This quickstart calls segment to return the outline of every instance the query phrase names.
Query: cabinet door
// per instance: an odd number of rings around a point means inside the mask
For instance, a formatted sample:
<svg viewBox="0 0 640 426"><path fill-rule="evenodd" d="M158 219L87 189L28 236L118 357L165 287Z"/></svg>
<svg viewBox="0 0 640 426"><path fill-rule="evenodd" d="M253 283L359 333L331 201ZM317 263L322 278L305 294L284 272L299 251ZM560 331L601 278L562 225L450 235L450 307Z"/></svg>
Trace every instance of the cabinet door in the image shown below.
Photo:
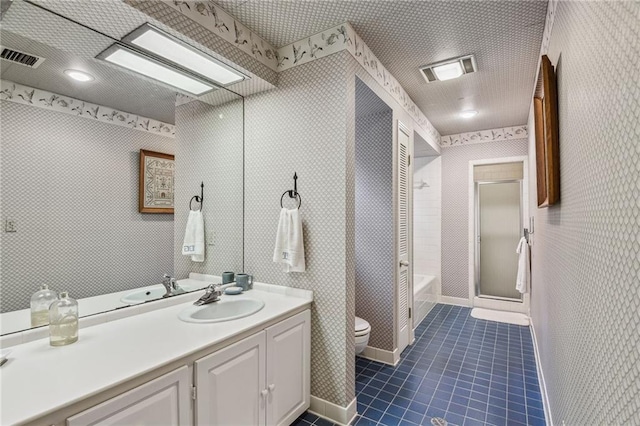
<svg viewBox="0 0 640 426"><path fill-rule="evenodd" d="M267 349L267 387L268 391L267 418L267 425L289 425L310 406L310 310L304 312L266 329Z"/></svg>
<svg viewBox="0 0 640 426"><path fill-rule="evenodd" d="M265 423L266 388L265 383L265 333L261 332L214 353L195 362L195 372L197 392L196 401L196 425L244 426L249 425L261 426Z"/></svg>
<svg viewBox="0 0 640 426"><path fill-rule="evenodd" d="M191 401L189 391L189 379L188 368L185 366L129 391L67 419L67 426L82 426L95 425L106 426L111 425L162 426L174 425L185 426L191 424Z"/></svg>

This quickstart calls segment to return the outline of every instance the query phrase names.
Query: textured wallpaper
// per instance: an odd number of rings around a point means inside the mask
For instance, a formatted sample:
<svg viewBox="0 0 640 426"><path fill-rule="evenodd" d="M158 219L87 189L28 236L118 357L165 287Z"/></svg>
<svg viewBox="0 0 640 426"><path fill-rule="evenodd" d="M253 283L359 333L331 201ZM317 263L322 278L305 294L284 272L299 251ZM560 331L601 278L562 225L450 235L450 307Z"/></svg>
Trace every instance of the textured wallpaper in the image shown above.
<svg viewBox="0 0 640 426"><path fill-rule="evenodd" d="M550 59L557 68L560 140L561 199L559 205L544 209L535 208L536 181L532 179L531 213L536 217L532 251L533 283L531 309L554 423L570 425L600 424L640 425L640 126L640 2L568 2L560 1L557 7L548 53ZM531 168L536 170L532 134L530 138Z"/></svg>
<svg viewBox="0 0 640 426"><path fill-rule="evenodd" d="M442 295L467 299L469 298L469 276L468 272L469 252L468 246L469 242L468 227L469 179L468 175L469 161L496 158L527 155L527 139L518 139L505 141L448 147L442 149L442 242Z"/></svg>
<svg viewBox="0 0 640 426"><path fill-rule="evenodd" d="M414 133L417 129L412 118L397 101L394 97L389 94L361 65L352 55L347 56L347 82L348 88L347 107L349 111L346 117L355 117L356 103L356 85L358 81L362 81L379 98L393 110L393 134L397 133L397 124L399 120L409 127L410 132L410 142L413 146L414 138ZM355 145L355 120L349 118L347 121L349 145ZM377 313L368 312L365 318L369 321L390 321L383 317L379 319L376 317ZM396 348L397 337L394 330L393 343ZM348 180L348 185L354 185L354 181ZM392 324L396 322L395 313L394 316Z"/></svg>
<svg viewBox="0 0 640 426"><path fill-rule="evenodd" d="M394 329L394 274L393 169L393 111L363 83L359 79L356 83L356 130L355 221L356 285L355 305L356 315L368 321L371 325L369 346L390 351L394 349L393 333Z"/></svg>
<svg viewBox="0 0 640 426"><path fill-rule="evenodd" d="M28 308L31 294L45 283L57 291L67 290L73 298L82 298L160 283L163 273L173 273L173 215L138 213L138 185L139 149L173 153L175 139L35 107L0 101L2 127L0 155L2 176L0 217L16 219L18 232L1 234L1 312Z"/></svg>
<svg viewBox="0 0 640 426"><path fill-rule="evenodd" d="M348 154L345 70L345 51L280 73L279 89L246 97L246 182L245 269L259 280L273 284L314 290L314 303L312 309L311 394L345 407L355 396L353 308L348 305L353 303L353 273L349 274L347 265L353 255L347 248L350 235L347 217L347 186L345 182L353 156ZM298 174L298 190L302 197L301 212L304 232L306 273L284 273L281 265L273 263L272 259L282 192L293 188L293 172ZM295 205L285 197L285 205L290 208ZM345 323L350 311L351 324Z"/></svg>
<svg viewBox="0 0 640 426"><path fill-rule="evenodd" d="M175 246L175 273L177 278L187 278L190 272L218 275L225 271L242 272L243 242L243 99L239 99L219 106L212 106L196 100L176 107L176 145ZM202 209L205 223L205 262L192 262L189 256L182 255L181 251L189 210L189 202L192 196L200 195L200 182L204 182L204 201ZM194 201L192 205L196 209L199 204Z"/></svg>

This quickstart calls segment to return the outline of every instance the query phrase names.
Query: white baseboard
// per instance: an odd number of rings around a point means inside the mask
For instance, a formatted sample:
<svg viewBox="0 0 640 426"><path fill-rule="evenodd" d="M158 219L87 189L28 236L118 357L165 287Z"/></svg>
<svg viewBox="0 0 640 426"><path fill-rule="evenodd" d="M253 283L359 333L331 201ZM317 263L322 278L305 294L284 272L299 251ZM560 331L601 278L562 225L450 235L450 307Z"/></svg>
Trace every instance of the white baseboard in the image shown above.
<svg viewBox="0 0 640 426"><path fill-rule="evenodd" d="M334 423L347 426L353 421L357 414L357 401L355 397L346 408L332 403L323 399L311 395L310 400L310 406L309 411L318 416L326 419Z"/></svg>
<svg viewBox="0 0 640 426"><path fill-rule="evenodd" d="M551 412L548 394L545 381L540 358L540 354L536 336L534 326L532 320L530 323L530 327L534 348L537 371L538 380L540 387L541 394L542 398L546 425L553 426L553 422Z"/></svg>
<svg viewBox="0 0 640 426"><path fill-rule="evenodd" d="M357 356L379 362L394 366L397 365L400 359L400 355L397 347L394 351L390 351L372 347L371 346L367 346L362 353Z"/></svg>
<svg viewBox="0 0 640 426"><path fill-rule="evenodd" d="M440 298L439 303L454 305L460 306L464 306L468 307L472 306L471 302L466 298L459 298L457 297L443 296L441 294Z"/></svg>

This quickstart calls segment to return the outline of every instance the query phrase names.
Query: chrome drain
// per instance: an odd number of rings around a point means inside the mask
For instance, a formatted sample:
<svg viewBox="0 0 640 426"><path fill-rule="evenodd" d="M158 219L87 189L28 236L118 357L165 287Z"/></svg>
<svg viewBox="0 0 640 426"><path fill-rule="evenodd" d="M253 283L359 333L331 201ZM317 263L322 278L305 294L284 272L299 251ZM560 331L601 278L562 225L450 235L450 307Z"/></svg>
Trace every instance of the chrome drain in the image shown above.
<svg viewBox="0 0 640 426"><path fill-rule="evenodd" d="M435 426L447 426L448 424L448 422L444 419L439 417L435 417L431 419L431 424Z"/></svg>

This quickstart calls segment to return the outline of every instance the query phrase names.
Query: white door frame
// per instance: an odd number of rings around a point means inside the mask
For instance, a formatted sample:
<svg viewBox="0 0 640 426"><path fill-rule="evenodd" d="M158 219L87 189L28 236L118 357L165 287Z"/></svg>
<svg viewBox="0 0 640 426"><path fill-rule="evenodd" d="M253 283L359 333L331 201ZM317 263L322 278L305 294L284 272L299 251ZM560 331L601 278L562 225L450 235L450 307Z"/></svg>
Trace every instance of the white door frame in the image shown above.
<svg viewBox="0 0 640 426"><path fill-rule="evenodd" d="M394 330L395 337L394 360L394 364L398 360L403 349L414 342L414 333L412 323L412 318L408 317L406 334L401 332L400 322L402 313L399 308L400 300L400 269L399 246L398 242L399 238L399 215L398 190L399 178L398 174L399 166L399 133L402 132L408 136L407 156L410 162L407 166L407 211L407 260L409 264L407 268L408 280L407 284L408 288L407 301L409 312L413 316L413 267L412 263L413 241L412 223L413 219L412 209L413 187L412 157L413 149L413 131L406 125L401 120L397 120L397 125L394 130L395 137L394 150L394 260L394 284L395 292L394 315L395 319Z"/></svg>
<svg viewBox="0 0 640 426"><path fill-rule="evenodd" d="M513 157L507 157L469 161L468 182L469 193L468 202L468 218L469 222L468 227L469 232L468 239L469 261L468 269L469 283L469 302L470 306L529 314L530 298L530 293L525 293L521 302L496 300L477 297L475 294L475 276L476 272L475 263L476 237L476 224L475 211L476 197L474 177L474 165L480 165L522 162L523 166L522 205L522 223L526 226L529 222L529 185L528 156L515 156Z"/></svg>

